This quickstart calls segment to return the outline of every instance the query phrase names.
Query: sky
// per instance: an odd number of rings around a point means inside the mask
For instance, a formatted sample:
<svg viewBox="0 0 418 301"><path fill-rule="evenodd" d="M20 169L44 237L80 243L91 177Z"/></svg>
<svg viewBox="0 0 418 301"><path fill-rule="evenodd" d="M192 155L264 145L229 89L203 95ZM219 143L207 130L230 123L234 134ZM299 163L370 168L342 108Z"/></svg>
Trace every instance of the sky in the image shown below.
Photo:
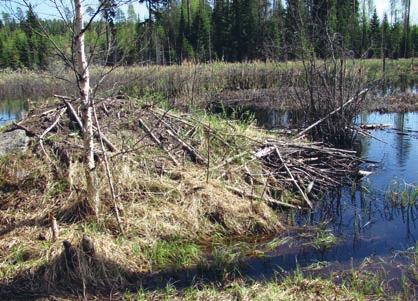
<svg viewBox="0 0 418 301"><path fill-rule="evenodd" d="M385 12L388 14L388 18L390 18L390 0L375 0L374 3L378 14L380 19L382 19ZM410 13L411 22L415 24L418 24L418 0L411 0L411 4Z"/></svg>
<svg viewBox="0 0 418 301"><path fill-rule="evenodd" d="M59 16L51 5L51 1L45 0L44 1L38 0L28 0L36 6L36 11L41 17L46 18L58 18ZM390 0L375 0L374 3L378 14L381 20L385 12L386 12L390 18ZM411 22L418 25L418 0L411 0ZM137 2L139 1L134 1L134 5L137 12L142 20L147 16L147 11L144 5ZM0 11L9 11L10 5L5 4L12 2L16 3L19 2L24 2L21 0L0 0ZM93 5L98 2L95 0L83 0L86 6ZM127 5L121 8L126 12L127 8ZM64 0L61 2L66 2L69 0ZM17 4L13 4L14 9Z"/></svg>

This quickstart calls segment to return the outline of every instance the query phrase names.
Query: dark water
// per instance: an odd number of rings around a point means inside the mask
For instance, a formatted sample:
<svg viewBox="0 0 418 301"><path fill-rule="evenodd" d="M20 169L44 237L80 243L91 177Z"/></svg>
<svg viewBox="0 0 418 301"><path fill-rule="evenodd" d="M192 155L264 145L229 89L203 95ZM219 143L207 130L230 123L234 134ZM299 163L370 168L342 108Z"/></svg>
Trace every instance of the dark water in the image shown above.
<svg viewBox="0 0 418 301"><path fill-rule="evenodd" d="M13 121L21 119L25 113L27 109L27 102L22 100L0 100L0 126L4 125Z"/></svg>
<svg viewBox="0 0 418 301"><path fill-rule="evenodd" d="M273 276L276 270L294 270L297 266L304 267L320 262L327 261L330 270L340 270L360 263L367 257L378 257L383 261L391 261L395 251L404 250L416 246L418 237L418 205L403 206L394 206L389 197L389 188L403 187L407 184L418 184L418 112L385 114L373 113L365 113L358 117L358 122L367 123L391 124L388 129L374 130L369 133L386 143L370 138L362 138L360 147L361 157L377 162L364 165L364 169L374 172L361 180L354 187L344 187L339 191L332 193L312 211L296 215L296 223L300 225L310 225L317 226L325 223L328 229L337 237L338 243L333 248L318 250L306 244L303 239L292 238L292 244L282 246L265 258L251 260L247 272L256 278ZM418 188L406 185L410 190Z"/></svg>

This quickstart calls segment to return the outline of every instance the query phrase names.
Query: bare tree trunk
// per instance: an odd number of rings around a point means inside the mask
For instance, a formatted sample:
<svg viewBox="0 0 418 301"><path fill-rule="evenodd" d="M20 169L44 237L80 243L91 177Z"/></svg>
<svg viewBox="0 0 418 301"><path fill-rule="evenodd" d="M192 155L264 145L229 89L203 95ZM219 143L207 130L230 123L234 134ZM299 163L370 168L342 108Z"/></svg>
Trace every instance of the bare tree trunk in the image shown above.
<svg viewBox="0 0 418 301"><path fill-rule="evenodd" d="M403 54L404 58L407 58L409 54L408 50L409 46L409 34L410 28L409 30L410 20L410 0L403 0L404 4L404 27L403 31L404 37L404 52Z"/></svg>
<svg viewBox="0 0 418 301"><path fill-rule="evenodd" d="M74 40L76 64L77 76L77 83L79 88L80 96L82 103L82 116L84 128L83 136L84 150L84 160L86 177L87 191L87 198L89 203L93 209L97 217L99 213L99 199L97 193L95 182L94 140L93 133L93 120L92 116L93 112L93 101L89 98L90 80L89 71L84 42L83 14L82 0L74 0L75 8L75 33Z"/></svg>

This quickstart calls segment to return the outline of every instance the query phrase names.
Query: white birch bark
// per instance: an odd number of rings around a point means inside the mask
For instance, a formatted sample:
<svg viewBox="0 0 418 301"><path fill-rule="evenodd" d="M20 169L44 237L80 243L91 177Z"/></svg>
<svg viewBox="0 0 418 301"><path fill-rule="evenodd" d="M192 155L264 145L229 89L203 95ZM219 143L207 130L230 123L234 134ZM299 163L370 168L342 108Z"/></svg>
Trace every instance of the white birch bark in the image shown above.
<svg viewBox="0 0 418 301"><path fill-rule="evenodd" d="M84 130L83 134L84 150L84 160L86 177L87 191L87 197L88 201L95 212L97 217L99 213L99 200L96 187L95 178L94 144L93 129L93 101L89 98L90 86L90 80L88 64L85 50L83 24L83 11L82 0L74 0L75 8L75 31L74 44L78 86L82 103L82 115Z"/></svg>

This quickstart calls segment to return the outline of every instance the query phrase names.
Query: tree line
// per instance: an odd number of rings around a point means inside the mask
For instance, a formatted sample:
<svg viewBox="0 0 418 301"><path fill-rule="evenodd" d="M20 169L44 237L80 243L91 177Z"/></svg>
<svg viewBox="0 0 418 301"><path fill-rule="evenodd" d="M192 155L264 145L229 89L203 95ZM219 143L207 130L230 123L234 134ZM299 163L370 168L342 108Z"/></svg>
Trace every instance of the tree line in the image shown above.
<svg viewBox="0 0 418 301"><path fill-rule="evenodd" d="M307 51L321 57L342 54L335 49L344 49L344 53L354 57L379 58L383 57L391 58L410 57L415 55L418 48L418 25L411 25L410 14L410 0L390 1L390 15L385 14L380 20L372 0L213 0L142 0L149 11L145 20L141 20L133 5L129 5L126 11L115 5L113 0L101 0L103 7L100 20L95 21L86 33L87 52L95 53L95 64L112 64L121 63L128 65L137 64L177 64L185 61L206 62L219 60L231 62L257 60L287 60L300 59ZM72 46L66 44L70 36L64 19L40 19L30 6L26 11L18 10L13 15L3 12L0 21L0 68L14 68L45 69L56 61L51 41L63 49L68 49ZM87 14L95 12L95 8L89 8Z"/></svg>

